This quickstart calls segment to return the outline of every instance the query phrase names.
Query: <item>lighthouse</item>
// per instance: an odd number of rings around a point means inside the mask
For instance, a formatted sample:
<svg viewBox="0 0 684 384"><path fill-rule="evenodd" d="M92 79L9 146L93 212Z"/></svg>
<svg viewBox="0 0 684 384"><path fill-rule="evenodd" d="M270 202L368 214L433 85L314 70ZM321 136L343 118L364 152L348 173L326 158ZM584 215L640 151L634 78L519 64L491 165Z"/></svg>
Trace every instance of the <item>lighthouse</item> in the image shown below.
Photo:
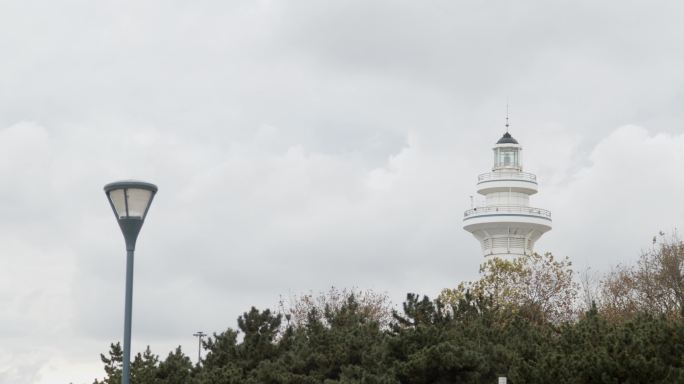
<svg viewBox="0 0 684 384"><path fill-rule="evenodd" d="M535 174L523 172L522 161L522 147L508 131L493 146L494 162L491 172L480 174L477 181L477 193L486 197L482 206L473 206L464 213L464 229L473 234L480 243L485 257L501 257L506 258L532 254L535 242L546 232L552 228L551 211L530 206L530 196L538 192L537 178Z"/></svg>

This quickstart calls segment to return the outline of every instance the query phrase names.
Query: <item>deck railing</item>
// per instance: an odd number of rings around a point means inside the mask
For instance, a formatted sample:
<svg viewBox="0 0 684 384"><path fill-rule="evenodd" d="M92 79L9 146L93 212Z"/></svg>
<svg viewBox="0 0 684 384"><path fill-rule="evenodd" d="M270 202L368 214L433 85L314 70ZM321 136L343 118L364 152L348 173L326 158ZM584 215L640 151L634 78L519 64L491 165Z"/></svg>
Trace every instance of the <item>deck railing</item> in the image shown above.
<svg viewBox="0 0 684 384"><path fill-rule="evenodd" d="M531 173L523 172L489 172L478 175L478 182L498 180L507 179L518 180L531 181L536 183L537 181L536 175Z"/></svg>
<svg viewBox="0 0 684 384"><path fill-rule="evenodd" d="M551 217L551 212L547 210L539 208L530 207L522 206L487 206L485 207L478 207L465 211L464 216L465 217L475 216L483 214L493 214L502 213L500 214L510 213L525 214L529 215L538 216L550 219Z"/></svg>

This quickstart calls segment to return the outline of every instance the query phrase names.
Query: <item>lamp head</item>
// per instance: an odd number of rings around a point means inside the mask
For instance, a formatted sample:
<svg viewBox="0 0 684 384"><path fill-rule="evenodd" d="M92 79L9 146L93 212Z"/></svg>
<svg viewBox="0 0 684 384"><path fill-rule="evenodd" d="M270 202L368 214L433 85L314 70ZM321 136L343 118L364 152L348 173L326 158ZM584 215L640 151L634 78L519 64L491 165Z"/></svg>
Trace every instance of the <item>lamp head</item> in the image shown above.
<svg viewBox="0 0 684 384"><path fill-rule="evenodd" d="M126 241L127 250L134 250L137 237L144 221L152 201L158 189L154 184L139 181L129 180L110 183L105 185L104 189L109 201Z"/></svg>

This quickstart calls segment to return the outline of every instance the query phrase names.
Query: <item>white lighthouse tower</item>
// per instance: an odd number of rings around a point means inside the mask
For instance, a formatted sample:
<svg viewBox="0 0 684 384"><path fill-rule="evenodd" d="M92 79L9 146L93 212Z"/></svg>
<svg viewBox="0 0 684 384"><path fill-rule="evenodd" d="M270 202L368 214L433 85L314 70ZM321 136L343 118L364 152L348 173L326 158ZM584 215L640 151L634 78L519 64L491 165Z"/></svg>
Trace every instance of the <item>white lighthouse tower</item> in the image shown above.
<svg viewBox="0 0 684 384"><path fill-rule="evenodd" d="M528 198L537 192L537 180L536 175L522 171L522 147L507 131L497 142L494 147L494 164L491 172L478 175L477 192L486 197L485 205L473 207L464 213L464 229L474 235L480 242L485 257L512 257L532 254L535 241L552 228L551 212L545 209L530 207Z"/></svg>

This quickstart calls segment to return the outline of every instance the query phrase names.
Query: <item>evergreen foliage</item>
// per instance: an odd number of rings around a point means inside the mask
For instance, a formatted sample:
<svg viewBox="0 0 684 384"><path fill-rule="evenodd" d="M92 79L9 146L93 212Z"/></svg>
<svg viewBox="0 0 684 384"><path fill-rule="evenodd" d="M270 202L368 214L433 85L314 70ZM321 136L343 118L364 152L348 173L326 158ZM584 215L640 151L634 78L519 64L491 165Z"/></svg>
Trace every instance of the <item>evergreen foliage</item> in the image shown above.
<svg viewBox="0 0 684 384"><path fill-rule="evenodd" d="M668 242L644 255L638 265L624 274L632 284L624 289L630 295L622 298L617 295L620 279L609 278L602 284L612 290L610 296L582 313L571 303L578 297L568 259L556 260L549 254L508 262L498 260L485 262L481 280L444 291L437 300L409 293L400 311L389 311L383 296L364 293L359 297L356 291L332 291L331 298L315 298L310 295L291 310L280 313L252 308L237 319L237 328L214 334L202 343L206 353L202 362L194 366L179 347L162 360L148 348L135 356L132 366L132 384L394 384L495 383L498 375L507 375L509 383L684 383L684 321L682 305L684 245ZM121 379L122 351L119 343L111 345L107 356L101 355L106 377L94 384L118 384Z"/></svg>
<svg viewBox="0 0 684 384"><path fill-rule="evenodd" d="M352 295L340 308L320 312L313 308L306 322L299 326L281 325L281 315L253 308L238 319L239 331L230 329L210 337L204 344L207 352L202 364L194 367L179 348L161 360L148 349L136 355L132 365L132 384L178 383L237 384L406 384L495 383L499 374L507 375L510 383L673 383L684 380L684 322L681 317L675 319L643 313L626 321L612 322L594 307L575 321L562 323L532 321L522 312L497 304L489 298L468 293L456 303L446 305L441 301L409 294L401 312L394 313L391 325L386 330L362 311ZM94 383L118 383L120 379L121 350L119 344L112 344L108 357L101 356L108 377Z"/></svg>

